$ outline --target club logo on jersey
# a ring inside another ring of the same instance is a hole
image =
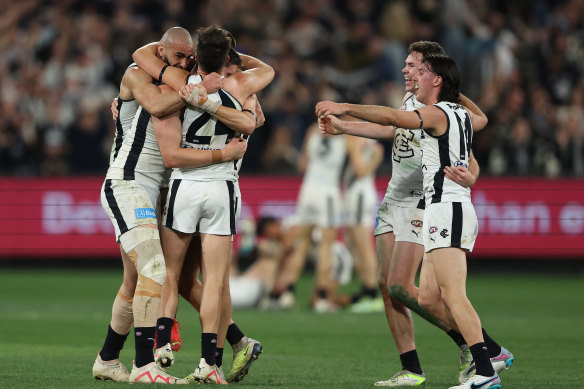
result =
[[[135,209],[135,215],[136,219],[149,218],[156,218],[155,210],[151,208],[139,208]]]
[[[461,166],[467,169],[468,169],[468,164],[460,161],[456,161],[454,165],[457,166],[455,167]]]
[[[444,238],[448,237],[449,236],[448,231],[448,229],[443,229],[440,233],[441,237]]]
[[[437,232],[438,228],[435,226],[433,226],[429,228],[429,230],[430,234],[434,234],[433,233]]]
[[[420,220],[412,220],[411,223],[414,227],[418,227],[418,228],[423,226],[423,222]]]
[[[410,158],[414,156],[414,151],[410,144],[414,140],[415,134],[412,130],[400,130],[396,135],[393,145],[393,160],[400,163],[402,158]]]

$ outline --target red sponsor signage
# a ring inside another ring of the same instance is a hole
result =
[[[0,258],[25,257],[119,257],[119,249],[114,237],[112,224],[101,207],[100,192],[103,178],[16,179],[2,178],[0,182]],[[473,188],[473,200],[479,221],[479,235],[472,256],[518,258],[584,258],[584,180],[510,179],[481,178]],[[268,215],[285,217],[294,213],[297,196],[301,181],[299,177],[241,177],[240,182],[242,197],[242,220]],[[378,178],[377,184],[381,200],[389,178]]]

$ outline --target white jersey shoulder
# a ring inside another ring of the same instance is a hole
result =
[[[189,106],[186,107],[182,127],[182,142],[181,147],[203,150],[215,150],[222,149],[236,134],[235,132],[210,114],[200,109]],[[174,169],[172,173],[172,179],[179,179],[209,181],[226,180],[233,181],[237,180],[240,163],[237,161],[230,161],[198,168],[186,169]],[[236,109],[242,111],[242,104],[226,90],[221,89],[216,92],[209,94],[208,98],[224,106]],[[202,81],[201,75],[191,75],[188,79],[188,84],[196,84]]]
[[[427,205],[431,203],[450,202],[471,202],[470,189],[462,186],[445,178],[444,170],[445,166],[462,166],[468,169],[472,139],[472,125],[470,116],[464,107],[458,104],[447,102],[441,102],[434,105],[442,110],[447,118],[447,129],[445,133],[439,136],[433,136],[426,132],[422,142],[423,155],[422,168],[424,175],[424,186]]]
[[[423,135],[421,131],[412,129],[396,128],[396,131],[392,149],[392,175],[385,196],[385,201],[392,204],[404,207],[423,207],[423,175],[421,169],[422,152],[420,146],[421,139]],[[401,110],[411,111],[426,106],[417,100],[414,94],[411,94],[402,105]]]

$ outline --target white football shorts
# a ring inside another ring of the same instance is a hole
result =
[[[474,207],[471,203],[449,202],[431,204],[427,206],[424,215],[424,233],[423,231],[425,253],[437,248],[454,247],[463,249],[471,252],[474,246],[476,238],[478,234],[478,222]]]
[[[240,217],[241,205],[241,196],[238,182],[228,181],[196,181],[180,179],[171,179],[164,214],[163,225],[174,230],[185,233],[192,233],[196,232],[217,235],[236,235],[236,225]]]
[[[395,241],[411,242],[423,245],[423,235],[422,231],[424,216],[424,209],[408,207],[402,207],[390,204],[384,199],[377,213],[376,225],[374,235],[379,235],[390,232],[393,232],[395,236]]]
[[[345,194],[344,200],[345,210],[345,225],[347,226],[364,225],[370,227],[374,225],[376,209],[379,203],[376,191],[374,187],[369,188],[349,188]]]
[[[158,217],[160,217],[160,194],[161,188],[159,184],[136,173],[136,180],[105,179],[101,189],[101,200],[102,206],[114,225],[116,240],[119,242],[120,235],[137,226],[149,224],[157,224]]]

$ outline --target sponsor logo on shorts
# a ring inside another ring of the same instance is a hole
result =
[[[444,228],[446,229],[443,229],[440,233],[441,237],[444,238],[448,237],[449,236],[448,229]]]
[[[437,232],[438,228],[435,226],[433,226],[429,228],[429,232],[432,234],[436,232]]]
[[[411,230],[412,233],[416,235],[416,237],[419,237],[419,231]]]
[[[377,228],[379,224],[379,217],[376,217],[375,226],[375,228]]]
[[[419,198],[423,196],[423,191],[416,190],[412,190],[409,192],[409,196],[415,198]]]
[[[412,220],[411,223],[414,227],[418,227],[418,228],[423,226],[423,221],[419,220]]]
[[[135,209],[135,215],[136,219],[149,218],[156,218],[155,210],[151,208],[139,208]]]

